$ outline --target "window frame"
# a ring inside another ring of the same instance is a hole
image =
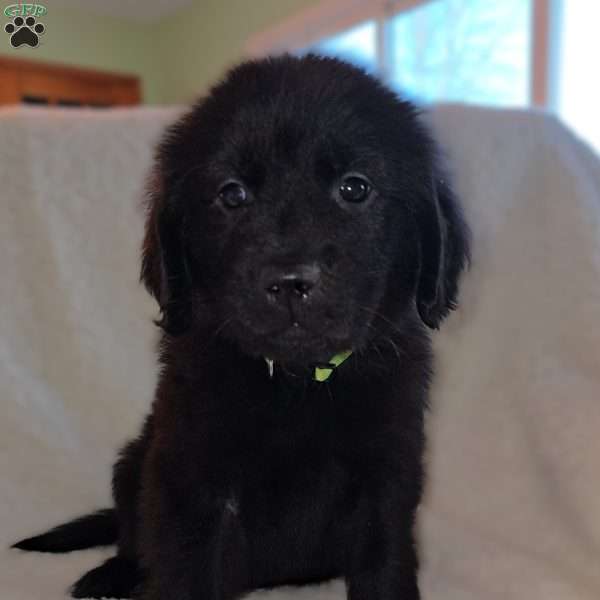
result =
[[[333,0],[324,0],[273,27],[251,37],[246,44],[246,56],[253,57],[299,50],[313,44],[326,37],[332,36],[367,20],[376,21],[378,74],[385,82],[390,70],[389,51],[390,46],[387,42],[389,20],[396,15],[427,3],[432,0]],[[531,71],[529,98],[529,106],[547,108],[555,103],[554,75],[558,51],[555,47],[559,42],[559,36],[553,35],[556,31],[563,0],[532,0],[532,5],[530,61]]]

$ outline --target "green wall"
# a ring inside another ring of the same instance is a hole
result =
[[[247,38],[311,4],[317,0],[195,0],[193,5],[169,15],[154,24],[142,24],[114,17],[93,15],[80,10],[66,9],[53,5],[51,0],[43,2],[49,13],[41,19],[48,29],[36,49],[25,46],[15,49],[9,45],[8,36],[1,30],[0,55],[50,61],[140,75],[142,79],[144,103],[153,104],[185,103],[204,91],[218,78],[225,68],[241,58]],[[2,28],[7,19],[3,16]]]
[[[275,24],[279,21],[315,3],[315,0],[196,0],[192,7],[171,16],[161,22],[160,29],[161,58],[163,70],[161,98],[165,103],[186,102],[205,90],[230,66],[242,57],[244,46],[248,37]]]

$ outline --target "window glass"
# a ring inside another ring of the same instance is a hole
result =
[[[530,88],[530,61],[532,0],[436,0],[396,15],[388,22],[389,83],[415,100],[423,102],[442,101],[454,101],[505,106],[523,106],[529,104]]]

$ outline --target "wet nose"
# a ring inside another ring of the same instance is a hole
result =
[[[282,267],[272,266],[265,267],[261,273],[260,284],[267,295],[270,299],[275,300],[282,298],[294,298],[306,300],[314,289],[318,284],[321,272],[318,264],[301,264],[299,265]]]

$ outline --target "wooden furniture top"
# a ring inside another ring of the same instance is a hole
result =
[[[139,77],[135,76],[26,59],[0,57],[0,105],[23,103],[49,105],[105,107],[134,105],[139,104],[141,98]]]

